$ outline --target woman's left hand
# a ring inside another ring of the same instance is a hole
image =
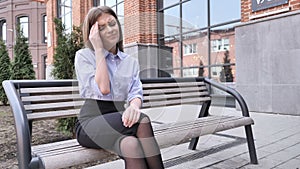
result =
[[[137,123],[140,117],[140,111],[139,106],[138,106],[134,104],[130,104],[130,105],[131,106],[127,107],[122,116],[123,125],[130,128],[131,127],[136,123]]]

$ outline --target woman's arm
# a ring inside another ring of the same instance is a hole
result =
[[[105,51],[103,47],[102,39],[101,39],[98,27],[98,22],[96,22],[92,27],[90,32],[89,39],[94,48],[95,51],[96,63],[95,80],[102,94],[105,95],[110,93],[110,83],[109,78],[107,65],[106,63],[104,51]]]

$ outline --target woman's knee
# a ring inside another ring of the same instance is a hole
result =
[[[128,136],[124,138],[123,138],[120,143],[120,149],[122,153],[122,156],[127,157],[135,158],[139,158],[143,157],[143,151],[139,141],[136,137],[132,136]]]
[[[148,115],[147,115],[143,113],[141,113],[141,118],[140,123],[150,123],[151,121]]]

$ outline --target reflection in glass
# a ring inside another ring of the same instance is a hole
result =
[[[208,62],[207,59],[207,34],[206,32],[196,31],[198,32],[193,32],[188,34],[184,34],[184,37],[182,42],[183,44],[183,57],[182,61],[183,71],[183,77],[196,77],[200,75],[201,76],[207,75],[208,71],[204,71],[206,70],[205,66],[206,66]]]
[[[241,5],[240,0],[225,0],[227,1],[221,0],[210,0],[210,9],[211,25],[213,25],[230,21],[236,20],[241,18]]]
[[[72,29],[72,1],[70,0],[58,0],[59,8],[59,10],[58,17],[61,18],[63,24],[65,25],[66,33],[71,33]]]
[[[182,4],[182,16],[183,32],[187,32],[193,30],[206,27],[207,25],[207,1],[202,1],[204,0],[199,1],[195,0],[196,1],[189,1],[185,3]]]
[[[211,56],[210,54],[211,59],[211,63],[213,66],[211,69],[211,77],[218,81],[230,82],[234,80],[235,74],[235,69],[234,65],[235,61],[235,31],[234,27],[228,28],[230,27],[228,27],[224,29],[224,27],[218,27],[211,29],[211,33],[210,31],[211,37]],[[226,78],[224,77],[226,74]],[[227,65],[222,65],[225,64]],[[234,77],[229,77],[232,76]]]
[[[171,5],[178,3],[180,0],[163,0],[163,8],[165,8]]]
[[[175,35],[180,33],[180,21],[179,8],[178,6],[173,8],[165,10],[164,13],[164,36],[168,36]]]
[[[219,81],[223,80],[229,65],[230,66],[234,82],[235,70],[235,54],[234,27],[240,23],[241,13],[240,15],[241,6],[240,0],[227,0],[229,1],[217,0],[165,0],[163,3],[163,7],[159,10],[163,15],[158,22],[159,28],[159,33],[160,37],[159,42],[161,49],[165,45],[172,48],[173,66],[173,72],[172,76],[177,77],[202,76],[211,77]],[[210,2],[210,9],[208,9],[208,2]],[[208,11],[210,11],[210,15],[208,15]]]
[[[24,17],[20,17],[18,18],[18,22],[20,25],[20,29],[22,30],[24,37],[28,38],[29,36],[29,18],[26,16],[22,16]]]
[[[177,36],[173,36],[165,39],[165,46],[167,46],[171,49],[172,59],[172,65],[171,65],[174,71],[172,72],[171,76],[174,77],[180,77],[181,75],[180,69],[181,67],[181,63],[180,50],[180,46],[179,37]]]
[[[116,6],[116,0],[106,0],[105,3],[105,5],[110,7],[115,6]]]

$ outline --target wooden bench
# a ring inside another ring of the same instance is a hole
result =
[[[143,109],[159,107],[167,109],[171,106],[187,104],[198,105],[202,105],[198,117],[190,120],[180,121],[164,124],[154,125],[154,130],[155,136],[161,148],[170,146],[190,141],[189,149],[195,149],[198,141],[199,136],[210,134],[238,127],[244,126],[246,134],[251,163],[257,164],[256,152],[253,138],[251,126],[254,122],[249,116],[247,106],[240,94],[236,91],[206,78],[158,78],[156,79],[146,79],[142,80],[143,86],[144,98]],[[34,146],[31,145],[31,129],[30,125],[32,121],[38,120],[53,119],[77,116],[80,108],[84,101],[78,94],[78,85],[76,80],[10,80],[2,82],[13,112],[17,137],[18,163],[20,169],[35,168],[62,168],[81,164],[100,159],[108,155],[109,151],[84,148],[75,139]],[[211,101],[208,89],[208,84],[216,87],[234,96],[241,107],[242,115],[238,116],[213,116],[208,114]]]

